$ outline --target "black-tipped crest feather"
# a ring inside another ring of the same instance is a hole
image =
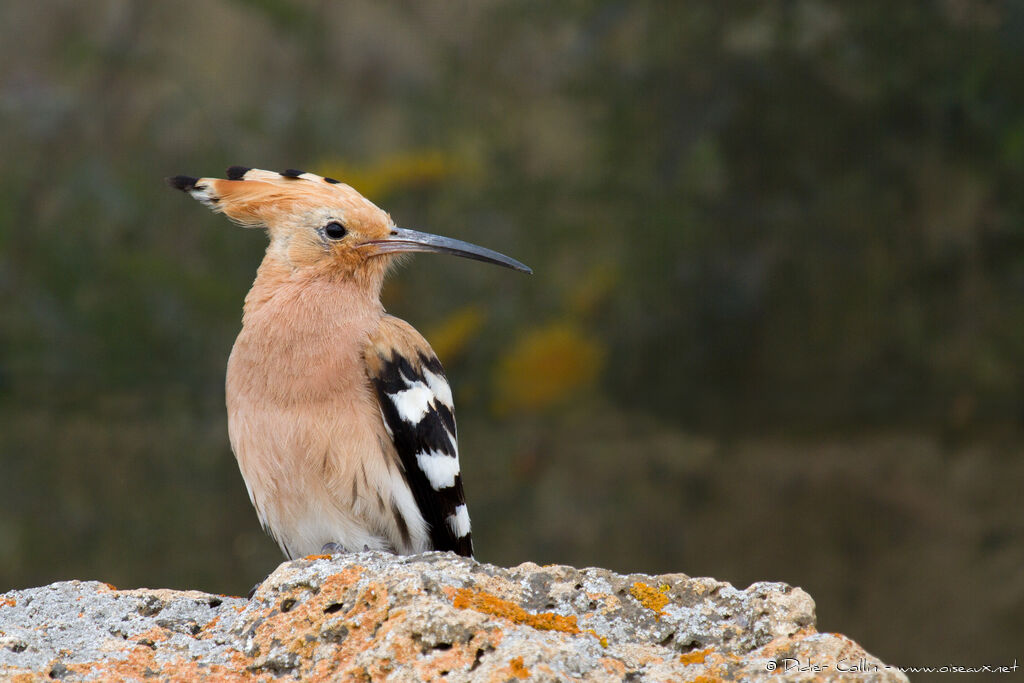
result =
[[[226,169],[226,175],[229,180],[243,180],[246,173],[252,169],[250,167],[238,166],[231,166]]]
[[[182,191],[189,191],[193,189],[198,181],[199,178],[182,175],[175,176],[166,178],[166,181],[170,186]]]

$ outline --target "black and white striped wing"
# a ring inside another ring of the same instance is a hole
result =
[[[453,551],[461,555],[471,557],[473,552],[469,515],[464,496],[458,456],[456,425],[451,391],[441,365],[433,353],[419,350],[402,353],[393,348],[390,353],[381,354],[371,380],[376,391],[384,421],[404,468],[404,475],[424,520],[428,523],[432,549]]]

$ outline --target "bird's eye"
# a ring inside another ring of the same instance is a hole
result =
[[[342,239],[347,233],[346,228],[338,222],[334,221],[327,224],[324,228],[324,232],[329,239],[336,240]]]

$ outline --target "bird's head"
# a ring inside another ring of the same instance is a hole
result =
[[[289,169],[282,173],[232,166],[227,171],[227,179],[176,176],[167,179],[170,185],[186,192],[209,207],[243,226],[266,228],[270,237],[267,256],[291,269],[309,269],[379,282],[394,256],[406,252],[425,252],[446,253],[492,263],[528,273],[533,272],[520,262],[488,249],[454,239],[397,227],[389,215],[349,186],[333,179]]]

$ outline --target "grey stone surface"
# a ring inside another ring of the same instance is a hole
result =
[[[785,680],[901,681],[906,679],[843,637],[814,631],[814,602],[804,591],[779,583],[757,583],[744,590],[710,579],[681,575],[620,575],[607,570],[526,564],[505,569],[442,553],[403,557],[372,553],[284,562],[249,600],[201,593],[143,589],[119,591],[101,583],[72,581],[0,595],[0,675],[6,679],[47,677],[74,680],[142,679],[153,676],[191,680],[368,678],[411,681],[444,677],[448,680],[619,680],[628,677],[651,680],[769,680],[777,663],[794,657],[826,668],[786,674]],[[840,675],[835,664],[869,662],[868,673]]]

